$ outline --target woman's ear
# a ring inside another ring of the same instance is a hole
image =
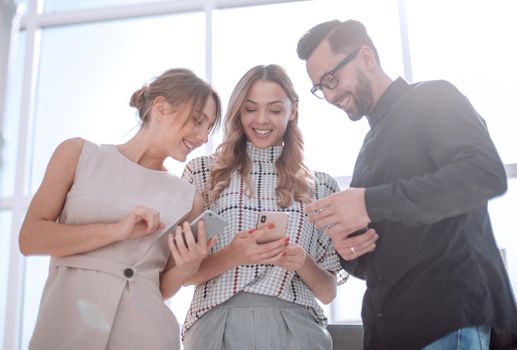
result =
[[[158,96],[154,101],[152,106],[152,110],[154,114],[157,118],[161,119],[166,115],[170,113],[170,106],[166,99],[162,96]]]
[[[289,121],[295,120],[298,112],[298,102],[294,102],[292,105],[291,111],[290,112]]]

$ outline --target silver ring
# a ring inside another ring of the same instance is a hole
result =
[[[353,255],[354,253],[355,255],[356,251],[354,247],[350,247],[350,249]]]

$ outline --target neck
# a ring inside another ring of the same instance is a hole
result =
[[[247,144],[247,152],[250,159],[252,161],[268,162],[275,163],[281,155],[283,150],[283,145],[273,146],[265,148],[259,148],[252,143],[248,141]]]
[[[141,128],[136,135],[127,142],[123,144],[117,145],[118,150],[127,158],[138,164],[153,170],[164,170],[163,164],[166,157],[159,149],[157,145],[153,143],[153,139],[149,134],[147,129]]]
[[[393,80],[382,71],[381,71],[376,74],[376,75],[372,81],[372,87],[374,100],[373,101],[372,109],[373,109],[379,100],[380,98],[393,81]]]

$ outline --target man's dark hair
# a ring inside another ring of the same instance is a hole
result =
[[[328,36],[329,32],[342,22],[338,20],[333,20],[331,21],[323,22],[313,27],[308,31],[300,38],[298,42],[297,49],[298,57],[303,60],[307,60],[315,49],[320,43],[322,40]]]
[[[348,53],[362,46],[368,46],[373,52],[378,63],[380,64],[380,60],[376,49],[363,24],[354,20],[348,20],[344,22],[335,20],[324,22],[317,25],[312,28],[299,40],[297,50],[299,58],[306,61],[323,39],[328,38],[331,48],[334,53]]]

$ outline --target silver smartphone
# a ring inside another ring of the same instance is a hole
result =
[[[261,228],[270,224],[274,224],[274,228],[273,231],[267,233],[257,240],[257,243],[267,243],[276,240],[285,236],[288,222],[289,214],[285,212],[262,211],[259,214],[256,227],[257,229]]]
[[[193,234],[197,241],[197,230],[198,230],[197,226],[199,221],[203,220],[205,225],[206,239],[208,240],[214,236],[222,230],[226,224],[226,220],[222,217],[211,210],[207,209],[196,218],[190,223]]]

